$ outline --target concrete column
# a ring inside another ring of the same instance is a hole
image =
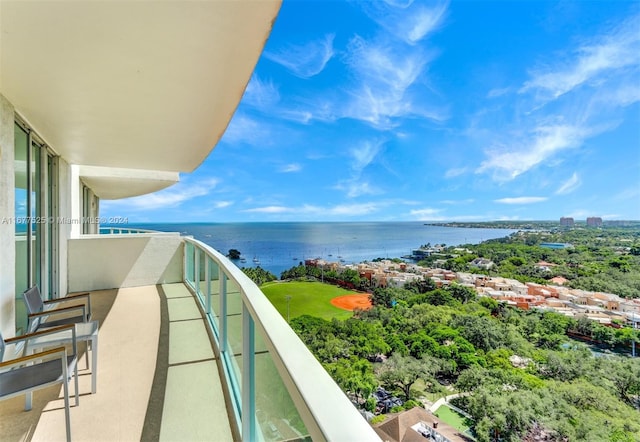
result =
[[[59,218],[64,219],[72,217],[72,178],[71,167],[62,157],[58,157],[58,188]],[[60,296],[65,296],[68,291],[68,242],[71,237],[71,233],[73,225],[66,222],[60,222],[58,226],[59,232],[58,250],[59,290]]]
[[[14,151],[14,106],[0,94],[0,330],[4,338],[14,336],[15,332],[15,225],[13,222],[15,216]]]
[[[71,233],[70,231],[71,238],[78,238],[82,233],[82,226],[80,222],[83,213],[82,200],[82,185],[79,172],[79,166],[75,165],[70,165],[69,168],[68,182],[67,187],[61,187],[61,189],[69,189],[69,199],[70,205],[68,214],[74,221],[71,225]]]

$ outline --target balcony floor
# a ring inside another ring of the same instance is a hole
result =
[[[196,440],[233,441],[216,361],[200,312],[192,295],[183,284],[160,285],[92,292],[93,319],[100,322],[99,334],[97,392],[91,395],[91,371],[86,369],[84,356],[80,362],[80,405],[76,407],[72,396],[71,419],[73,441]],[[54,386],[34,393],[32,411],[24,412],[24,396],[0,402],[0,438],[4,441],[50,441],[65,440],[64,411],[61,386]]]

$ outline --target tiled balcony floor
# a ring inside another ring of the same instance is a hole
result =
[[[150,440],[181,441],[233,441],[215,358],[202,318],[193,297],[182,283],[92,292],[93,319],[100,321],[99,338],[97,393],[91,395],[91,372],[86,369],[84,357],[80,362],[80,405],[71,407],[72,440],[77,441],[127,441]],[[57,386],[35,392],[32,411],[24,412],[24,398],[20,397],[0,402],[0,437],[1,441],[65,441],[64,412],[61,387]]]

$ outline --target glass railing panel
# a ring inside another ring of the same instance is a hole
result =
[[[243,440],[288,441],[298,440],[303,441],[314,439],[323,440],[380,440],[342,392],[260,291],[243,273],[218,252],[190,238],[185,240],[185,282],[195,290],[194,277],[201,283],[200,277],[195,276],[196,267],[209,270],[205,282],[210,284],[210,298],[197,296],[208,315],[219,350],[225,381],[224,387],[229,394],[239,431],[243,434]],[[204,265],[198,256],[194,266],[194,247],[207,256]],[[251,332],[253,336],[242,336]]]
[[[232,355],[237,356],[242,355],[242,304],[241,293],[238,291],[232,291],[230,286],[228,287],[227,296],[227,312],[226,316],[227,328],[227,347]]]
[[[242,325],[242,295],[237,285],[231,279],[226,279],[226,297],[225,310],[220,312],[224,317],[224,321],[220,321],[224,324],[225,330],[221,331],[221,335],[225,340],[224,351],[222,356],[229,379],[231,394],[237,401],[235,405],[238,412],[241,416],[242,378],[243,376],[242,363],[243,330]]]
[[[311,439],[299,413],[281,377],[260,333],[256,332],[255,343],[255,390],[256,414],[258,429],[265,441],[306,441]]]
[[[208,260],[205,252],[197,247],[195,257],[197,264],[197,269],[198,273],[197,278],[198,283],[196,288],[197,292],[200,297],[203,304],[206,304],[207,289],[206,270],[206,264]]]
[[[100,226],[98,233],[105,235],[117,235],[132,234],[155,233],[161,233],[159,232],[147,229],[132,228],[128,228],[109,226]]]
[[[220,324],[219,320],[220,314],[220,292],[221,288],[219,266],[215,261],[208,259],[207,264],[209,267],[209,278],[210,290],[209,299],[210,311],[207,312],[215,333],[219,338],[219,330]]]
[[[193,287],[195,287],[194,281],[194,244],[187,242],[185,245],[185,280]]]

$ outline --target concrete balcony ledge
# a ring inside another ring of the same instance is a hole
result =
[[[100,322],[99,338],[97,394],[91,394],[91,371],[86,368],[84,357],[80,362],[80,406],[71,408],[71,429],[73,441],[194,440],[234,441],[227,412],[215,355],[195,299],[182,283],[98,291],[91,293],[94,318]],[[60,385],[34,393],[33,410],[24,412],[24,398],[20,397],[0,402],[0,433],[3,441],[65,441],[64,410]]]
[[[143,286],[159,284],[177,283],[182,281],[183,248],[183,238],[177,233],[155,233],[151,234],[91,235],[85,235],[68,240],[69,292]]]

